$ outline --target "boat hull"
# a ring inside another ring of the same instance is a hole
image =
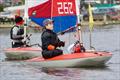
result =
[[[43,56],[41,54],[42,49],[41,51],[41,48],[27,47],[19,48],[21,47],[17,48],[9,48],[5,50],[5,54],[7,58],[7,59],[12,60],[22,60],[34,58],[39,56]]]
[[[99,52],[99,54],[91,53],[93,52],[89,53],[85,52],[87,53],[79,53],[71,54],[63,55],[53,58],[44,60],[43,58],[37,57],[39,58],[35,58],[25,61],[25,63],[26,61],[28,65],[33,65],[43,67],[86,67],[93,66],[98,67],[106,65],[104,64],[113,56],[109,53],[105,53]]]

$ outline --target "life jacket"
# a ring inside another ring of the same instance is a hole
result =
[[[19,27],[15,25],[15,26],[12,27],[10,31],[10,38],[13,40],[20,40],[24,39],[24,37],[14,38],[13,35],[13,28],[15,27],[19,28]],[[19,29],[17,33],[17,35],[23,35],[24,33],[24,29]]]

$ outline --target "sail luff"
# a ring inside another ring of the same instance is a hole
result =
[[[26,26],[25,24],[24,27],[24,36],[26,36],[27,32],[26,31],[27,24],[28,14],[28,0],[25,0],[25,5],[24,14],[24,18]],[[24,41],[26,38],[26,37],[24,37]]]
[[[90,49],[92,49],[92,32],[94,24],[93,16],[92,11],[92,9],[90,3],[89,4],[89,24],[90,34],[89,32],[90,38],[89,37],[90,41]]]
[[[80,0],[75,0],[76,2],[76,11],[77,15],[76,13],[77,17],[77,24],[80,24],[80,9],[79,8],[80,4]],[[81,44],[82,42],[82,36],[81,25],[77,25],[77,29],[78,27],[77,31],[78,39]]]
[[[93,18],[92,9],[90,3],[89,4],[89,28],[91,32],[93,29],[94,23]]]
[[[53,0],[51,0],[51,20],[53,16]]]
[[[80,12],[79,8],[80,4],[80,0],[75,0],[76,2],[76,7],[77,19],[77,23],[80,23]]]

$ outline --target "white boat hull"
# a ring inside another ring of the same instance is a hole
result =
[[[52,60],[38,61],[29,61],[25,62],[26,64],[35,66],[46,67],[83,67],[96,66],[96,67],[105,65],[106,62],[110,59],[112,55],[108,55],[110,56],[101,56],[95,57],[81,58],[70,59],[62,60]]]
[[[41,51],[42,51],[41,48],[34,48],[31,50],[30,48],[30,51],[28,47],[25,51],[25,47],[23,50],[23,48],[19,48],[19,51],[16,47],[16,50],[11,48],[12,49],[7,49],[5,50],[5,54],[8,60],[24,60],[33,58],[38,57],[40,57],[41,56],[42,58]]]

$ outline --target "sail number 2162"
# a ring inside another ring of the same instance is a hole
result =
[[[58,14],[73,14],[73,10],[71,9],[73,9],[73,5],[72,2],[59,2],[57,3],[58,7]]]

